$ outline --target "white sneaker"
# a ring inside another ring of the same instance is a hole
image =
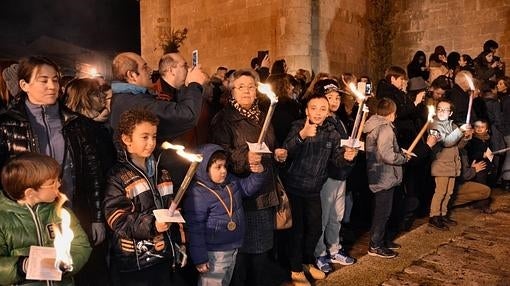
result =
[[[342,254],[340,252],[330,256],[330,262],[333,263],[344,265],[351,265],[355,263],[356,261],[356,259],[349,256]]]

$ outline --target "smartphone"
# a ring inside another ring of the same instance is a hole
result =
[[[365,92],[366,95],[370,95],[372,92],[372,84],[370,83],[366,83]]]
[[[269,51],[267,50],[263,51],[258,51],[258,61],[260,66],[262,62],[265,57],[265,56],[269,54]]]
[[[198,65],[198,50],[193,50],[192,53],[192,67],[194,67]]]

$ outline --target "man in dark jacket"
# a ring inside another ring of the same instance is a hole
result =
[[[158,127],[157,138],[158,145],[165,141],[172,141],[179,136],[190,130],[196,126],[201,112],[202,102],[202,86],[208,77],[202,71],[199,66],[189,69],[185,60],[177,54],[178,60],[171,66],[175,79],[175,99],[169,100],[159,100],[152,92],[153,85],[150,74],[152,70],[140,55],[128,52],[119,54],[114,58],[112,66],[114,81],[112,85],[113,94],[111,106],[110,125],[115,129],[122,113],[133,108],[146,108],[158,116],[160,123]],[[168,158],[166,153],[161,159],[161,166],[172,173],[172,179],[177,188],[181,183],[184,176],[184,171],[174,170],[171,165],[175,161]]]

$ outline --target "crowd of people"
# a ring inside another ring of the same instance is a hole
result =
[[[251,60],[251,68],[231,70],[220,66],[211,78],[203,72],[200,65],[190,66],[178,51],[162,55],[156,73],[139,54],[128,52],[117,54],[112,63],[113,80],[109,83],[103,78],[74,78],[64,84],[59,67],[48,57],[32,56],[15,61],[2,61],[0,83],[0,161],[1,173],[0,214],[0,285],[44,285],[46,281],[28,280],[31,246],[54,247],[55,228],[62,229],[61,205],[71,213],[71,228],[75,234],[70,249],[72,267],[56,263],[62,274],[58,285],[277,285],[289,281],[295,285],[311,285],[310,281],[323,279],[334,270],[333,264],[350,265],[357,263],[342,244],[342,229],[354,219],[353,209],[362,208],[371,215],[368,255],[393,259],[402,246],[393,241],[401,232],[409,230],[415,218],[427,216],[430,227],[444,232],[457,223],[450,215],[452,208],[466,205],[491,215],[490,196],[494,186],[510,189],[510,157],[505,149],[510,146],[510,79],[505,75],[505,64],[497,55],[498,43],[489,39],[475,60],[468,56],[437,46],[427,61],[424,51],[417,51],[406,70],[398,66],[388,66],[383,79],[372,83],[367,75],[316,73],[301,69],[290,75],[284,58],[272,63],[268,55]],[[175,152],[161,147],[164,142],[185,146],[185,151],[202,155],[202,159],[179,207],[186,223],[172,223],[157,220],[153,210],[169,208],[186,176],[190,163]],[[288,197],[293,225],[283,230],[275,228],[275,211],[282,202],[282,192]],[[257,88],[260,82],[269,83],[278,99],[268,129],[263,128],[271,103]],[[270,152],[250,148],[247,142],[258,142],[262,130],[266,132],[263,141]],[[429,105],[435,107],[435,116],[430,116]]]

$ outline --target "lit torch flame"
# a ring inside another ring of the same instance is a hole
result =
[[[356,98],[360,101],[364,101],[366,97],[366,96],[357,89],[354,83],[350,82],[348,86],[350,91],[351,91]]]
[[[170,143],[166,141],[161,144],[161,148],[166,150],[170,149],[178,151],[180,150],[184,150],[185,148],[184,146],[180,145],[175,145]]]
[[[270,84],[266,84],[262,83],[259,82],[258,84],[258,88],[257,88],[259,92],[265,94],[270,100],[271,104],[273,104],[277,103],[278,100],[276,95],[272,90],[272,88]]]
[[[63,208],[63,204],[68,200],[65,194],[59,194],[56,209],[57,216],[61,217],[61,222],[60,227],[55,224],[53,225],[55,236],[54,242],[54,246],[56,253],[55,267],[63,272],[68,272],[73,270],[73,262],[72,257],[70,253],[71,248],[71,244],[74,237],[74,233],[70,227],[71,223],[71,218],[70,214],[67,210]]]
[[[177,150],[177,154],[191,162],[200,162],[203,160],[203,156],[200,154],[195,154],[186,152],[183,150]]]

